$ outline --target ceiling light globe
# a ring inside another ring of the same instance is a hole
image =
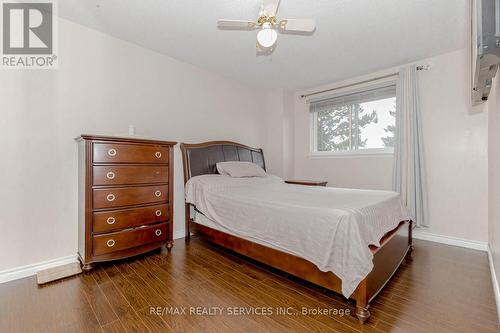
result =
[[[276,43],[277,39],[277,34],[275,30],[270,28],[263,28],[262,30],[258,32],[257,37],[257,41],[260,47],[264,49],[268,49],[272,47]]]

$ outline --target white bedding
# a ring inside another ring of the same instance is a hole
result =
[[[204,175],[191,178],[186,185],[186,201],[192,204],[210,220],[218,226],[218,230],[286,252],[303,258],[313,263],[322,271],[331,271],[342,280],[342,294],[348,298],[373,268],[372,255],[368,245],[379,246],[380,239],[402,221],[411,219],[409,212],[402,204],[399,196],[396,192],[302,186],[286,184],[276,176],[244,178],[236,178],[220,175]]]

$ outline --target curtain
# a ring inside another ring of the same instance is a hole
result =
[[[417,226],[428,226],[427,214],[428,214],[427,195],[422,134],[421,109],[420,111],[419,99],[417,69],[415,65],[400,69],[397,87],[397,102],[396,131],[394,153],[393,190],[401,194],[403,202],[410,211]]]

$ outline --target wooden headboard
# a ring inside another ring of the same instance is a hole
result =
[[[256,164],[266,170],[263,149],[254,148],[237,143],[228,141],[214,141],[195,144],[180,143],[180,147],[182,152],[184,176],[185,183],[192,177],[207,174],[217,174],[216,163],[227,161],[248,161]]]

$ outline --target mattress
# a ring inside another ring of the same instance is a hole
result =
[[[280,178],[273,176],[264,177],[236,178],[220,175],[202,175],[190,179],[186,184],[186,202],[193,204],[206,218],[196,216],[197,222],[207,226],[305,259],[313,263],[323,272],[331,271],[342,280],[342,294],[348,298],[355,290],[358,284],[369,274],[373,267],[373,253],[369,250],[370,245],[380,246],[379,241],[388,232],[396,228],[401,221],[412,219],[408,211],[404,206],[398,193],[386,191],[363,190],[304,186],[284,183]]]

